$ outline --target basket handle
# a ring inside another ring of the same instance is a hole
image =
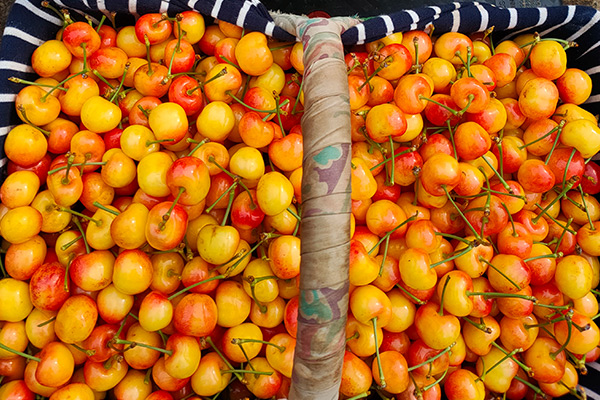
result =
[[[304,145],[302,191],[302,247],[298,333],[290,394],[290,400],[308,399],[329,400],[338,399],[345,345],[345,328],[347,316],[349,283],[348,279],[351,199],[351,175],[350,171],[351,139],[349,94],[346,64],[340,35],[345,28],[358,22],[353,18],[315,19],[286,15],[275,16],[275,23],[289,31],[294,31],[303,42],[304,52],[304,84],[305,111],[302,120]]]

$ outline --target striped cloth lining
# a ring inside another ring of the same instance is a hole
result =
[[[435,26],[436,32],[457,31],[466,33],[483,31],[491,26],[495,26],[496,37],[511,38],[523,32],[537,31],[543,36],[549,36],[578,42],[579,47],[567,50],[570,64],[586,71],[593,78],[594,90],[585,107],[596,115],[600,111],[600,13],[591,7],[569,6],[542,8],[500,8],[484,3],[456,3],[400,11],[392,14],[370,18],[342,33],[342,40],[345,45],[360,44],[381,38],[393,32],[424,28],[431,24]],[[4,139],[12,127],[21,123],[16,114],[13,103],[17,93],[24,86],[7,81],[12,75],[26,80],[36,77],[29,65],[31,56],[36,47],[56,34],[62,23],[52,12],[29,0],[16,0],[7,21],[0,52],[0,169],[6,164],[3,149]],[[61,8],[70,8],[73,17],[83,20],[85,14],[92,16],[95,22],[112,11],[117,12],[117,25],[133,24],[137,16],[150,12],[166,12],[171,15],[189,9],[195,9],[203,14],[242,26],[247,30],[263,32],[280,40],[289,41],[296,40],[294,36],[275,25],[268,11],[259,0],[142,0],[53,0],[54,4]],[[600,364],[596,362],[588,364],[589,375],[580,377],[580,383],[585,388],[589,399],[600,400]]]

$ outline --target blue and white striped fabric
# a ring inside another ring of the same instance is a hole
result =
[[[588,110],[594,113],[600,113],[600,41],[600,12],[588,7],[570,6],[543,8],[497,8],[491,4],[469,3],[454,3],[411,10],[404,10],[388,15],[370,18],[344,32],[342,38],[345,45],[359,44],[381,38],[393,32],[424,28],[430,24],[435,26],[436,32],[457,31],[468,33],[482,31],[491,26],[495,26],[496,40],[500,37],[511,37],[526,31],[536,31],[541,34],[579,42],[579,47],[568,50],[570,64],[587,71],[594,81],[595,90],[587,105]],[[167,12],[172,15],[187,9],[195,9],[204,14],[242,26],[247,30],[260,31],[281,40],[295,40],[294,36],[275,25],[268,11],[259,0],[144,0],[53,0],[56,6],[72,10],[73,17],[83,19],[84,14],[91,15],[96,22],[104,14],[116,11],[118,25],[133,23],[135,17],[148,12]],[[10,76],[28,79],[35,77],[29,65],[31,54],[40,43],[54,36],[61,22],[52,12],[28,0],[16,0],[7,22],[0,52],[0,146],[11,127],[19,123],[12,103],[22,85],[7,81]],[[0,168],[6,162],[0,149]]]
[[[585,108],[596,114],[600,111],[600,12],[588,7],[570,6],[543,8],[516,8],[502,9],[491,5],[475,3],[457,3],[401,11],[388,15],[370,18],[344,32],[342,38],[344,45],[359,44],[381,38],[393,32],[424,28],[430,24],[435,26],[436,32],[457,31],[467,33],[486,30],[490,26],[495,26],[495,38],[512,37],[522,32],[536,31],[540,34],[578,42],[579,47],[568,50],[570,65],[586,70],[594,82],[594,91]],[[51,12],[41,6],[41,0],[16,0],[7,22],[0,51],[0,169],[7,163],[2,150],[4,138],[14,125],[21,123],[16,114],[13,103],[17,93],[24,86],[7,81],[9,77],[14,76],[24,79],[31,79],[36,76],[29,65],[31,56],[37,46],[54,36],[61,25],[61,21]],[[70,9],[73,17],[83,19],[84,14],[91,15],[96,23],[105,14],[116,11],[118,25],[132,24],[135,17],[148,12],[167,12],[171,15],[189,9],[195,9],[205,15],[224,20],[242,26],[247,30],[263,32],[280,40],[292,41],[296,38],[275,25],[268,11],[259,0],[96,0],[53,0],[57,7]],[[600,364],[592,362],[589,366],[589,374],[581,378],[589,399],[600,400],[600,387]]]

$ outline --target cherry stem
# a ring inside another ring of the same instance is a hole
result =
[[[443,313],[444,301],[445,293],[451,277],[452,276],[448,275],[444,283],[443,290],[442,288],[442,293],[440,297],[440,307],[438,313],[441,317],[442,316],[445,314]]]
[[[394,146],[394,142],[392,137],[390,134],[389,139],[389,143],[391,155],[391,172],[389,177],[389,181],[386,173],[386,183],[385,181],[386,186],[393,186],[395,182],[395,158],[396,156]],[[386,169],[387,171],[388,164],[386,164]]]
[[[558,143],[559,142],[563,127],[566,122],[565,120],[562,120],[558,127],[556,137],[552,147],[546,158],[545,164],[547,165]]]
[[[251,110],[260,113],[265,113],[270,114],[277,113],[278,107],[268,110],[263,110],[252,107],[248,105],[242,100],[238,98],[233,94],[229,91],[226,91],[226,95],[227,94],[238,103]],[[289,103],[289,100],[285,99],[281,104],[280,102],[279,107],[283,106]]]
[[[516,230],[513,217],[512,216],[508,208],[504,202],[501,203],[502,206],[505,210],[509,218],[512,228],[513,231],[512,234],[513,237],[519,237],[519,235]]]
[[[239,343],[237,345],[244,356],[248,365],[252,371],[256,371],[252,364],[251,365],[251,361],[246,352],[243,346],[243,344]]]
[[[557,318],[550,321],[542,322],[544,323],[532,324],[524,324],[525,329],[539,328],[547,326],[551,324],[565,320],[565,319],[564,315],[563,317]]]
[[[67,22],[66,18],[69,14],[65,12],[62,12],[57,9],[50,4],[49,1],[42,1],[41,6],[42,4],[42,7],[46,8],[56,13],[63,22],[63,28],[74,21],[68,20],[71,22],[67,23]]]
[[[416,74],[419,74],[421,70],[422,65],[419,62],[419,52],[418,39],[415,35],[415,37],[413,37],[413,43],[415,50],[415,61],[412,67],[412,68]]]
[[[148,38],[147,34],[144,34],[144,43],[146,47],[147,59],[148,70],[147,73],[148,76],[152,76],[154,72],[153,72],[151,64],[150,49],[150,42]]]
[[[487,334],[493,333],[492,332],[492,330],[482,322],[483,323],[479,323],[472,321],[470,318],[466,317],[461,318],[476,328],[482,331]]]
[[[586,212],[585,211],[585,207],[581,204],[577,202],[571,198],[567,195],[565,198],[565,200],[569,201],[569,202],[582,211]],[[560,190],[556,187],[553,188],[553,189],[556,194],[560,194]],[[577,187],[580,188],[580,186]]]
[[[278,95],[275,100],[276,100],[276,110],[278,122],[282,135],[284,138],[286,136],[285,129],[284,129],[281,117],[281,106],[286,104],[290,101],[286,99],[283,103],[280,103],[280,98]]]
[[[371,255],[378,247],[382,242],[388,238],[397,230],[401,227],[410,222],[416,219],[418,215],[418,212],[417,212],[412,216],[401,223],[389,231],[381,238],[379,240],[369,251],[368,254]]]
[[[461,116],[467,111],[475,97],[473,94],[469,94],[467,97],[468,101],[467,105],[462,109],[459,111],[458,112],[457,116]]]
[[[210,140],[209,138],[202,139],[204,140],[198,141],[197,141],[193,139],[189,138],[185,140],[189,143],[196,143],[196,145],[187,155],[188,157],[193,155],[201,146],[211,141]]]
[[[495,140],[499,155],[498,160],[499,166],[500,176],[504,176],[504,165],[503,152],[503,148],[502,144],[503,140],[504,128],[500,131],[500,134]]]
[[[350,53],[353,63],[352,67],[347,70],[347,74],[348,76],[360,65],[362,68],[362,63],[359,62],[358,58],[355,53]],[[364,74],[365,76],[365,77],[369,74]],[[364,72],[364,67],[363,69],[363,74]]]
[[[51,132],[43,129],[32,123],[28,117],[27,116],[25,107],[23,105],[19,104],[17,107],[18,111],[20,112],[23,119],[26,124],[34,128],[43,133],[46,137],[50,136]]]
[[[387,385],[385,379],[381,362],[378,343],[377,326],[377,321],[378,317],[375,317],[371,319],[371,320],[373,328],[376,353],[376,358],[377,362],[380,381],[379,388],[384,389]]]
[[[564,350],[565,350],[570,341],[572,334],[572,323],[571,318],[569,314],[568,313],[565,317],[567,324],[567,337],[565,341],[558,350],[549,354],[552,359],[555,360],[558,355]]]
[[[491,193],[488,191],[491,190],[488,176],[484,173],[483,167],[479,167],[480,171],[483,173],[486,183],[487,189],[488,189],[486,202],[483,211],[483,213],[481,231],[481,235],[483,238],[484,234],[485,227],[489,221],[490,208],[491,198]],[[482,158],[485,160],[485,157]]]
[[[584,332],[590,329],[591,329],[591,325],[589,323],[583,326],[581,326],[577,324],[576,323],[571,321],[573,326],[574,327],[580,332]]]
[[[235,64],[224,55],[221,55],[220,58],[221,58],[228,64],[234,67],[239,70],[241,70],[240,66]]]
[[[120,215],[121,214],[117,211],[110,209],[104,205],[100,204],[100,203],[96,201],[92,204],[95,206],[100,209],[116,216]]]
[[[168,211],[162,216],[162,220],[158,225],[158,226],[160,230],[164,230],[166,226],[167,221],[169,220],[172,212],[174,208],[177,204],[182,194],[186,191],[186,187],[179,187],[179,190],[177,195],[171,205]]]
[[[474,244],[470,243],[469,243],[467,247],[460,252],[440,261],[431,264],[429,268],[431,269],[460,257],[468,253],[472,250]]]
[[[387,252],[388,254],[390,236],[387,236],[385,240],[384,251],[379,271],[378,276],[381,277],[383,273],[385,262],[387,258]]]
[[[579,359],[573,354],[571,352],[567,351],[566,353],[572,361],[574,365],[575,368],[579,371],[581,375],[587,375],[586,359],[586,355],[581,355]]]
[[[120,324],[119,328],[115,334],[112,339],[118,339],[121,334],[123,330],[127,320],[127,317],[131,315],[135,319],[137,320],[137,317],[130,313],[128,313],[123,319]]]
[[[457,236],[452,234],[441,232],[435,232],[436,235],[452,239],[460,241],[466,244],[471,244],[472,242],[462,237]]]
[[[562,120],[560,124],[555,127],[547,133],[540,137],[530,142],[518,147],[521,150],[540,141],[544,140],[544,139],[560,129],[565,125],[565,120]]]
[[[546,399],[547,397],[545,393],[538,387],[534,385],[526,380],[518,376],[514,376],[516,377],[512,378],[524,384],[534,391],[536,395],[538,395],[542,397],[542,399]]]
[[[225,226],[229,217],[229,215],[231,211],[235,196],[235,191],[229,191],[229,197],[228,204],[226,208],[225,213],[221,222],[221,226]]]
[[[303,84],[304,80],[300,81],[300,82],[298,94],[296,97],[294,105],[292,109],[291,114],[294,115],[296,114],[296,109],[300,99],[300,96],[302,92],[303,88]]]
[[[131,341],[117,338],[111,340],[114,342],[112,343],[117,344],[125,344],[130,346],[125,350],[127,350],[132,349],[138,346],[146,348],[160,352],[166,354],[170,356],[173,354],[173,351],[160,348],[153,346],[140,342]]]
[[[535,217],[531,220],[535,225],[542,216],[543,214],[547,214],[547,211],[551,209],[553,205],[557,203],[560,199],[566,195],[568,191],[572,188],[578,179],[577,176],[572,176],[568,181],[559,195],[554,199]]]
[[[107,163],[105,162],[85,162],[83,163],[73,163],[61,166],[49,171],[48,170],[48,175],[50,175],[62,170],[69,169],[72,167],[88,166],[99,165],[104,165]]]
[[[395,153],[392,149],[392,157],[388,158],[384,158],[383,161],[380,162],[374,166],[369,169],[372,171],[390,161],[392,161],[397,157],[417,150],[417,146],[413,146],[409,148],[398,153]]]
[[[99,79],[113,90],[115,89],[113,85],[109,82],[96,70],[92,70],[91,72]]]
[[[33,361],[41,362],[41,359],[19,351],[13,349],[7,346],[0,342],[0,348],[4,350],[23,357]]]
[[[563,229],[563,231],[556,244],[555,249],[555,253],[557,253],[559,252],[560,244],[561,244],[563,239],[566,234],[567,230],[565,229]],[[573,220],[574,219],[570,218],[569,219],[567,222],[567,226],[571,225],[571,224]]]
[[[408,371],[408,374],[410,378],[413,383],[414,388],[415,388],[413,393],[417,400],[423,400],[423,392],[422,388],[419,387],[411,371]],[[387,399],[385,400],[389,400],[391,399]]]
[[[104,23],[106,19],[106,15],[103,15],[100,20],[98,25],[96,29],[97,34]]]
[[[175,47],[172,52],[168,70],[167,74],[163,80],[163,83],[166,84],[168,83],[168,80],[172,78],[172,68],[174,60],[175,54],[181,52],[180,45],[182,36],[181,34],[181,30],[180,23],[178,19],[176,19],[179,34],[177,39],[177,43]]]
[[[301,221],[301,217],[296,213],[295,213],[289,206],[286,210],[299,222]]]
[[[425,100],[429,102],[433,103],[445,109],[449,112],[453,114],[455,116],[459,116],[459,111],[453,109],[448,106],[430,98],[426,97],[422,95],[419,95],[419,100]]]
[[[215,345],[212,340],[210,336],[209,336],[204,339],[219,356],[223,361],[228,368],[232,371],[236,371],[235,370],[229,361]],[[242,382],[244,382],[244,379],[242,375],[241,375],[237,372],[233,372],[238,379]]]
[[[74,74],[69,76],[62,81],[51,89],[43,96],[42,96],[40,101],[45,102],[47,98],[53,91],[58,89],[64,85],[65,83],[74,78],[80,75],[85,75],[89,71],[87,67],[86,44],[85,42],[80,45],[83,49],[84,53],[84,62],[83,69],[80,71]]]
[[[482,238],[478,232],[477,232],[461,210],[452,198],[449,193],[445,184],[440,187],[442,187],[446,195],[461,217],[478,240],[482,240]]]
[[[483,371],[482,376],[478,377],[476,381],[483,381],[485,378],[486,374],[501,364],[506,360],[510,358],[514,360],[514,355],[523,351],[521,348],[516,348],[518,349],[515,349],[509,353],[505,353],[505,356],[498,361],[488,369]]]
[[[548,214],[546,210],[542,208],[542,206],[537,203],[534,205],[541,210],[541,214],[539,215],[544,214],[557,225],[573,235],[576,235],[576,232],[569,228],[569,227],[562,224],[555,218]],[[533,223],[537,225],[537,222]],[[544,242],[539,242],[542,243]]]
[[[501,175],[493,166],[487,159],[484,155],[482,159],[495,174],[498,178],[502,184],[503,186],[510,194],[514,194],[514,193],[512,189]]]
[[[117,98],[123,86],[125,78],[130,67],[130,62],[126,62],[124,70],[122,77],[122,78],[117,89],[115,90],[113,94],[109,100],[110,102],[114,102]]]
[[[251,209],[255,209],[256,208],[256,204],[255,204],[250,191],[249,189],[243,182],[239,176],[233,174],[225,168],[218,164],[215,159],[213,155],[208,156],[208,161],[212,163],[234,180],[248,193],[250,202],[251,204]]]
[[[377,143],[370,138],[366,130],[365,126],[360,127],[360,131],[365,139],[365,140],[370,146],[369,150],[368,150],[371,155],[374,148],[378,150],[383,154],[387,154],[387,150],[382,147],[379,143]]]
[[[562,182],[563,186],[567,183],[567,174],[571,163],[574,156],[577,151],[577,149],[573,148],[571,153],[564,170],[563,178]]]
[[[37,327],[42,327],[47,325],[55,321],[56,320],[56,316],[53,317],[37,325]]]
[[[452,146],[454,155],[454,158],[458,160],[459,157],[458,156],[455,142],[454,133],[451,126],[451,125],[449,118],[446,122],[448,131],[449,131],[449,134]]]
[[[154,367],[150,367],[146,372],[143,382],[145,385],[149,385],[151,381],[152,370],[153,368]]]
[[[225,195],[227,195],[230,191],[234,190],[238,183],[238,181],[236,181],[220,195],[209,207],[205,209],[205,212],[208,213],[223,199]]]
[[[540,41],[542,40],[538,32],[534,32],[533,37],[534,35],[534,40],[531,41],[519,46],[519,48],[524,48],[528,46],[530,46],[532,47]],[[547,38],[546,40],[548,40]]]
[[[491,189],[486,188],[482,188],[483,192],[475,195],[461,196],[456,195],[455,198],[471,199],[489,195],[488,194],[488,192],[494,194],[507,196],[520,199],[525,201],[525,196],[519,195],[518,194],[502,192]]]
[[[271,371],[258,371],[254,370],[236,369],[230,369],[226,370],[221,370],[221,373],[242,373],[247,374],[262,375],[266,375],[270,376],[274,373]]]
[[[277,345],[273,343],[267,341],[254,339],[246,338],[233,338],[231,341],[232,344],[237,345],[247,343],[261,343],[263,344],[272,346],[278,349],[281,353],[285,352],[286,348],[287,347]]]
[[[357,400],[359,399],[368,397],[370,394],[370,392],[368,391],[362,393],[347,399],[348,400]]]
[[[365,82],[364,82],[356,89],[359,93],[368,83],[370,86],[370,82],[372,78],[376,76],[379,72],[388,66],[388,63],[393,61],[393,57],[391,56],[387,56],[380,64],[378,68],[374,70],[372,74],[368,76],[365,76]]]
[[[522,288],[509,277],[503,272],[496,267],[487,260],[481,256],[479,256],[478,260],[486,264],[493,269],[507,280],[518,290],[522,290]]]
[[[201,285],[215,280],[225,279],[229,276],[226,274],[222,274],[220,275],[214,276],[198,282],[184,288],[168,297],[168,300],[172,300],[182,294],[196,287]]]
[[[449,370],[449,368],[446,368],[441,376],[436,380],[430,384],[422,388],[423,391],[425,392],[432,388],[436,385],[440,383],[446,376]]]
[[[95,350],[91,350],[85,349],[78,345],[74,343],[71,343],[70,346],[71,346],[77,350],[84,353],[85,355],[89,357],[94,355],[96,352]]]
[[[563,257],[563,253],[561,252],[557,252],[559,253],[554,253],[546,255],[541,255],[528,258],[523,260],[525,263],[539,259],[550,258],[558,258]]]
[[[147,119],[149,118],[150,112],[148,110],[144,109],[142,105],[138,105],[138,108]],[[149,146],[148,143],[147,146]]]
[[[169,142],[172,142],[176,139],[171,138],[169,139],[159,139],[151,141],[152,140],[147,140],[145,144],[147,148],[153,144]],[[149,116],[149,113],[148,114]]]
[[[419,364],[412,366],[407,369],[410,372],[430,363],[441,357],[445,354],[449,352],[456,344],[456,342],[454,342],[451,344],[439,353],[432,357],[426,360]]]
[[[270,47],[269,50],[272,51],[281,50],[286,48],[293,47],[295,43],[290,43],[282,45],[275,47]]]
[[[86,254],[89,254],[91,251],[85,235],[84,232],[83,228],[79,219],[75,217],[76,218],[72,218],[73,221],[76,226],[80,232],[81,234],[81,238],[83,239],[86,251]],[[65,291],[69,292],[68,291],[67,282],[68,274],[65,274]]]
[[[360,333],[357,331],[355,331],[353,335],[349,337],[346,338],[345,341],[347,343],[352,340],[358,339],[360,337]]]
[[[35,86],[52,88],[56,90],[68,91],[68,89],[61,87],[57,87],[53,85],[48,84],[44,84],[32,81],[22,79],[15,77],[9,77],[8,80],[15,83],[22,84],[32,85]]]
[[[264,280],[272,279],[274,280],[279,279],[275,276],[263,276],[257,278],[251,275],[244,278],[250,285],[251,292],[251,296],[261,312],[261,313],[265,314],[268,310],[266,306],[260,303],[256,296],[255,289],[257,284]]]
[[[467,58],[466,62],[462,57],[460,51],[456,51],[455,54],[461,61],[462,63],[465,67],[466,68],[468,77],[474,78],[470,70],[470,65],[472,60],[471,47],[467,45]]]
[[[466,291],[466,296],[480,296],[488,298],[518,298],[535,302],[538,300],[533,296],[531,296],[514,293],[492,292],[476,292]]]
[[[419,305],[422,305],[427,303],[418,298],[411,293],[399,284],[396,284],[397,289],[398,288],[407,296],[414,302]]]
[[[513,355],[512,360],[519,365],[528,375],[532,376],[532,369],[520,361],[515,357]],[[495,342],[491,342],[491,344],[506,355],[510,353],[507,351]]]
[[[583,205],[585,212],[587,216],[588,222],[590,226],[590,230],[595,231],[596,229],[595,225],[594,225],[590,214],[588,209],[586,200],[585,199],[586,194],[584,192],[580,184],[578,187],[579,192],[580,192]],[[568,196],[565,198],[569,198]]]
[[[587,395],[583,391],[584,395],[583,396],[579,394],[579,391],[575,388],[569,387],[562,379],[558,381],[558,383],[569,391],[570,395],[580,400],[587,400]]]
[[[124,357],[120,354],[114,354],[114,355],[104,362],[103,366],[105,370],[110,370],[115,362],[119,363],[123,361]],[[151,370],[151,369],[152,368],[148,369]]]
[[[99,227],[103,226],[102,225],[102,221],[101,220],[97,220],[93,218],[79,212],[70,209],[66,207],[57,206],[58,211],[66,212],[85,219],[90,221],[94,223]]]

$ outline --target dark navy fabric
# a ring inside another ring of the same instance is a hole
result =
[[[600,13],[593,8],[577,6],[566,6],[543,8],[499,8],[491,5],[475,3],[456,3],[399,11],[389,15],[370,18],[344,32],[342,36],[343,43],[347,45],[363,43],[381,38],[393,32],[424,28],[433,23],[436,32],[457,31],[466,33],[482,31],[491,26],[495,27],[495,42],[504,37],[513,37],[519,33],[536,31],[543,35],[579,42],[579,47],[567,50],[570,65],[588,71],[594,82],[593,93],[585,107],[595,114],[600,112],[600,26]],[[7,22],[0,51],[0,168],[7,163],[2,150],[5,136],[13,126],[20,123],[14,108],[15,95],[24,86],[7,81],[9,77],[14,76],[25,79],[35,79],[35,75],[29,64],[34,49],[44,41],[55,36],[62,23],[56,15],[41,6],[41,0],[16,0]],[[195,9],[206,16],[220,19],[242,26],[249,31],[261,31],[280,40],[290,41],[296,38],[274,24],[269,12],[259,0],[84,0],[53,0],[53,4],[59,8],[69,8],[74,19],[83,20],[83,14],[89,14],[97,21],[105,14],[113,11],[117,12],[117,25],[132,24],[137,16],[150,12],[168,12],[171,16],[184,10]],[[600,363],[590,363],[588,376],[581,376],[581,384],[587,388],[588,399],[600,400]]]

